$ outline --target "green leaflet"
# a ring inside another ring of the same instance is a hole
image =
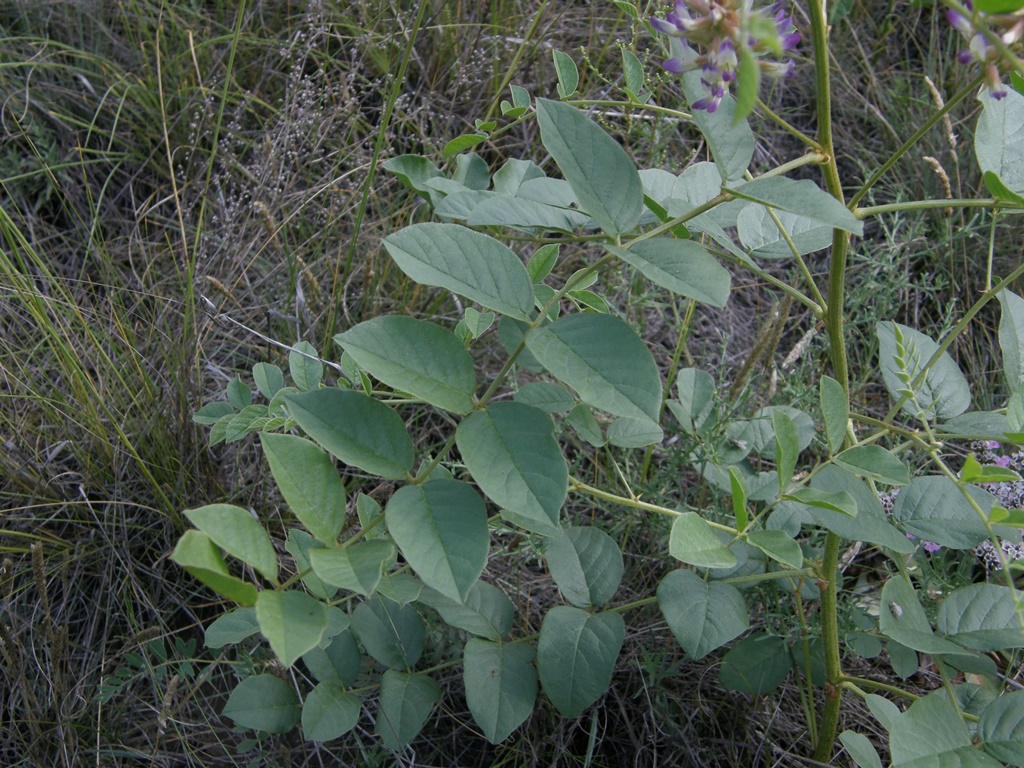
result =
[[[472,410],[476,378],[472,360],[460,341],[450,332],[433,323],[400,316],[383,316],[359,324],[344,333],[335,336],[336,343],[352,356],[362,369],[389,386],[412,395],[440,408],[462,414]]]
[[[322,581],[335,587],[352,591],[370,597],[376,590],[382,576],[383,571],[395,561],[395,547],[388,539],[361,541],[343,548],[321,548],[312,550],[309,559],[315,574]]]
[[[326,604],[301,592],[292,590],[283,592],[267,590],[260,593],[256,601],[256,615],[261,631],[284,666],[288,668],[302,655],[320,643],[328,624]]]
[[[411,471],[414,460],[414,448],[401,417],[387,406],[359,392],[334,388],[325,388],[286,397],[289,413],[306,433],[343,462],[388,479],[402,479]]]
[[[570,718],[578,716],[607,690],[625,635],[625,626],[622,617],[616,613],[591,614],[578,608],[558,605],[546,614],[541,628],[537,650],[537,662],[541,684],[546,694],[560,714]]]
[[[841,202],[809,180],[795,180],[782,176],[761,177],[742,185],[729,187],[727,191],[740,198],[802,216],[827,226],[847,231],[859,235],[863,234],[863,223]]]
[[[997,100],[985,94],[978,97],[983,106],[975,134],[974,146],[980,168],[984,172],[992,172],[998,176],[1003,185],[1015,193],[1024,193],[1024,96],[1010,88],[1004,98]]]
[[[680,645],[692,658],[699,659],[743,633],[749,626],[747,607],[738,589],[732,585],[716,582],[706,582],[694,573],[684,569],[676,569],[669,573],[658,586],[657,593],[658,604],[669,626]]]
[[[613,236],[630,232],[637,224],[644,209],[643,190],[638,173],[632,161],[620,145],[579,110],[566,104],[545,99],[538,99],[536,108],[542,141],[556,162],[578,198],[581,206],[606,233]]]
[[[926,363],[938,349],[939,345],[926,335],[914,329],[892,322],[882,322],[877,324],[877,334],[879,341],[879,361],[885,385],[892,398],[897,401],[903,397],[903,390],[908,388],[906,378],[911,383],[916,379]],[[922,383],[914,392],[918,403],[926,412],[933,411],[938,418],[947,419],[960,415],[971,405],[970,388],[963,374],[948,353],[944,352],[927,372]],[[916,415],[914,404],[909,400],[903,404],[903,410],[912,415]],[[900,363],[899,342],[901,338],[904,349],[902,364]]]
[[[459,426],[456,435],[458,448],[470,472],[480,487],[497,505],[513,512],[523,521],[536,520],[546,531],[549,526],[558,527],[561,508],[566,498],[568,486],[568,469],[561,449],[554,435],[554,425],[550,417],[539,409],[516,402],[497,402],[468,416]]]
[[[527,348],[552,375],[575,390],[584,401],[613,415],[657,422],[661,403],[662,387],[657,366],[649,350],[633,329],[623,321],[611,316],[592,313],[578,313],[560,319],[546,326],[530,330],[526,336]]]
[[[464,681],[467,703],[474,720],[480,727],[488,741],[495,745],[504,740],[532,714],[538,690],[537,674],[533,665],[534,649],[526,644],[502,644],[475,638],[467,641],[464,652]]]
[[[752,695],[761,695],[772,691],[784,682],[790,671],[792,664],[789,648],[783,638],[761,634],[749,636],[738,643],[724,656],[719,672],[721,684],[728,690],[743,692]]]
[[[1024,647],[1024,630],[1021,625],[1016,606],[1024,597],[1022,593],[1004,586],[992,584],[973,584],[957,589],[944,598],[940,606],[937,621],[937,629],[949,639],[968,648],[983,652],[992,652],[1012,648]]]
[[[1010,765],[1019,766],[1024,765],[1024,691],[1017,690],[999,697],[985,708],[980,717],[977,734],[986,753],[999,760]]]
[[[670,533],[669,548],[671,556],[683,562],[703,568],[730,568],[736,565],[736,555],[722,544],[713,528],[697,514],[692,512],[684,512],[675,519]]]
[[[675,293],[718,307],[724,306],[730,294],[731,280],[730,273],[696,241],[667,238],[655,238],[634,243],[628,249],[606,244],[606,249],[637,269],[652,282]]]
[[[332,545],[340,534],[345,518],[345,491],[334,463],[327,454],[311,441],[291,435],[261,432],[260,440],[276,483],[293,513],[318,540],[327,545]]]
[[[361,700],[354,694],[345,692],[341,687],[330,683],[319,683],[308,695],[303,705],[301,718],[303,733],[306,739],[314,741],[327,741],[340,737],[354,728],[358,720],[361,709]]]
[[[425,625],[418,613],[412,607],[399,605],[378,595],[358,605],[352,613],[351,628],[369,654],[380,663],[393,669],[404,669],[415,666],[423,651],[425,635]]]
[[[297,388],[302,391],[315,390],[319,385],[323,376],[323,364],[319,361],[316,348],[307,341],[299,341],[289,353],[289,367],[291,376]]]
[[[227,504],[213,504],[184,512],[185,517],[221,548],[254,568],[272,582],[276,581],[278,573],[277,557],[272,543],[263,525],[246,510],[236,506]]]
[[[405,558],[425,584],[453,599],[462,602],[480,575],[486,562],[489,546],[486,508],[482,500],[472,487],[458,480],[430,480],[420,486],[408,485],[398,490],[390,499],[385,510],[388,529]]]
[[[515,606],[502,590],[483,581],[476,581],[463,602],[457,602],[428,587],[422,591],[419,601],[435,609],[446,623],[470,633],[497,642],[505,638],[513,626]]]
[[[179,540],[170,558],[196,578],[220,594],[243,606],[254,606],[258,592],[255,586],[230,575],[227,567],[219,548],[206,533],[194,530],[187,530]]]
[[[385,672],[381,678],[379,705],[375,730],[386,748],[396,751],[402,750],[420,731],[441,697],[441,689],[434,680],[424,674],[409,674],[392,669]]]
[[[613,539],[602,531],[592,527],[571,527],[563,529],[563,536],[548,539],[544,551],[544,556],[552,576],[566,601],[578,607],[586,608],[603,605],[610,600],[618,589],[623,572],[623,560],[621,551]]]
[[[418,283],[444,288],[464,296],[496,312],[527,322],[533,309],[532,284],[524,266],[514,252],[493,238],[455,224],[422,223],[407,227],[384,238],[384,246],[401,270]]]
[[[291,730],[299,720],[300,710],[299,700],[292,685],[283,679],[271,674],[261,674],[244,679],[234,688],[221,714],[230,718],[239,726],[273,733],[285,733]]]
[[[893,509],[893,519],[902,524],[903,529],[919,538],[956,549],[966,549],[976,546],[988,537],[987,527],[953,481],[943,475],[916,477],[897,497]],[[995,502],[994,496],[975,486],[967,486],[966,491],[985,513],[991,510]]]

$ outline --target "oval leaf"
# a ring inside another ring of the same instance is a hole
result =
[[[424,674],[409,674],[392,669],[385,672],[381,678],[379,706],[375,729],[385,747],[395,751],[401,750],[417,736],[441,697],[441,689],[434,680]]]
[[[749,626],[748,611],[739,589],[731,585],[718,582],[708,583],[690,571],[678,569],[668,574],[659,585],[657,591],[658,604],[670,628],[683,650],[695,659],[699,659],[743,633]]]
[[[354,728],[359,718],[361,707],[361,702],[358,696],[344,691],[341,687],[328,683],[320,683],[309,693],[303,705],[301,719],[304,737],[312,741],[330,741],[343,735]]]
[[[1001,307],[1001,313],[998,333],[999,343],[1002,353],[1004,372],[1010,391],[1017,391],[1024,382],[1024,299],[1008,291],[1003,291],[998,296]]]
[[[724,306],[730,294],[731,280],[730,273],[696,241],[666,238],[655,238],[634,243],[628,249],[609,245],[604,247],[638,270],[652,282],[675,293],[718,307]]]
[[[187,530],[179,540],[170,558],[193,576],[220,594],[244,606],[253,606],[258,596],[258,591],[255,586],[230,575],[220,550],[206,533],[195,530]]]
[[[1017,606],[1024,597],[1021,592],[993,584],[974,584],[957,589],[946,597],[940,605],[937,621],[937,629],[951,640],[968,648],[987,653],[1012,648],[1024,647],[1024,634]]]
[[[344,524],[346,504],[344,487],[333,462],[328,455],[311,441],[291,435],[261,432],[260,440],[276,483],[291,510],[303,525],[320,541],[328,545],[334,544]]]
[[[523,520],[536,520],[545,527],[558,526],[561,508],[567,495],[568,483],[568,469],[560,447],[554,436],[554,425],[550,417],[536,408],[516,402],[491,403],[486,410],[473,413],[460,424],[456,433],[457,445],[469,471],[483,492],[498,505],[515,513]]]
[[[959,716],[945,691],[939,691],[916,700],[907,710],[894,719],[890,732],[890,749],[893,765],[898,766],[927,758],[934,759],[921,764],[978,766],[985,765],[998,765],[993,761],[988,763],[966,762],[956,760],[965,749],[977,753],[980,758],[985,755],[971,748],[971,741],[966,725]]]
[[[359,392],[334,388],[326,388],[288,396],[286,400],[290,414],[304,431],[341,461],[387,479],[402,479],[410,472],[414,461],[414,448],[401,417],[387,406]]]
[[[436,610],[447,624],[475,635],[495,641],[499,641],[505,637],[512,628],[515,610],[515,606],[500,588],[479,580],[471,589],[463,603],[457,602],[430,588],[424,589],[419,600]]]
[[[462,414],[467,413],[474,407],[473,396],[476,380],[472,359],[455,335],[432,323],[401,316],[383,316],[359,324],[344,333],[335,336],[335,342],[353,357],[360,367],[385,384],[443,409]]]
[[[745,184],[726,189],[737,197],[802,216],[825,225],[859,235],[863,234],[863,223],[841,202],[810,180],[796,180],[781,176],[758,178]]]
[[[540,680],[546,694],[561,715],[571,718],[576,717],[605,693],[610,683],[615,664],[625,636],[625,626],[622,617],[616,613],[591,614],[575,607],[559,606],[550,610],[545,616],[538,639],[537,660]]]
[[[464,680],[467,704],[475,722],[479,725],[488,741],[495,744],[505,740],[532,713],[538,690],[537,674],[532,664],[534,653],[533,648],[524,644],[501,644],[474,638],[466,643],[464,654]]]
[[[731,568],[736,565],[736,555],[722,544],[714,530],[698,514],[691,512],[684,512],[677,517],[672,526],[669,543],[669,550],[672,557],[695,566],[706,568]]]
[[[845,392],[839,382],[829,376],[823,376],[820,382],[820,399],[830,450],[834,452],[839,450],[842,446],[846,436],[846,431],[849,418],[849,403]]]
[[[922,539],[955,549],[968,549],[976,546],[989,537],[988,530],[985,523],[967,500],[955,482],[944,476],[928,476],[914,479],[908,486],[902,489],[893,506],[893,519],[901,523],[904,530]],[[967,486],[965,490],[986,514],[993,507],[995,500],[991,494],[975,486]]]
[[[422,223],[407,227],[384,238],[384,246],[402,271],[418,283],[444,288],[466,297],[494,311],[527,322],[533,309],[532,283],[524,265],[516,254],[494,238],[454,224]]]
[[[327,605],[302,592],[294,591],[279,592],[268,590],[260,593],[256,602],[256,615],[262,633],[285,668],[289,668],[302,655],[320,643],[328,624]]]
[[[885,449],[876,445],[865,445],[852,447],[833,458],[834,463],[855,475],[891,485],[907,485],[910,481],[910,470],[906,465]]]
[[[222,712],[224,716],[230,717],[238,726],[274,733],[286,733],[292,729],[299,720],[300,712],[299,700],[291,684],[275,675],[262,674],[247,678],[237,685],[231,694]]]
[[[316,575],[324,582],[336,587],[353,591],[368,597],[376,591],[384,570],[395,561],[395,546],[388,540],[380,539],[359,542],[343,548],[319,548],[310,552],[310,562]]]
[[[719,672],[721,684],[728,690],[743,692],[755,696],[769,693],[784,682],[792,666],[792,661],[788,646],[783,638],[761,634],[748,637],[738,643],[724,656]]]
[[[244,607],[239,607],[224,614],[213,621],[205,630],[205,646],[211,648],[220,648],[225,645],[237,643],[260,631],[254,608]]]
[[[1006,96],[998,100],[987,96],[978,98],[983,106],[975,134],[975,150],[981,171],[995,173],[1007,188],[1018,194],[1024,194],[1024,96],[1012,89],[1007,89]]]
[[[187,519],[210,538],[217,545],[233,556],[250,565],[271,581],[276,581],[278,573],[278,565],[275,551],[269,536],[261,523],[246,510],[236,506],[227,504],[214,504],[183,512]]]
[[[409,606],[400,606],[388,599],[377,596],[358,605],[352,613],[351,627],[368,653],[379,662],[394,669],[405,669],[415,665],[423,651],[425,632],[424,622],[417,612]]]
[[[892,398],[897,401],[903,397],[901,390],[908,388],[899,377],[904,376],[913,382],[926,364],[940,346],[925,334],[903,325],[889,321],[877,324],[877,334],[879,341],[879,359],[884,382]],[[959,415],[968,409],[971,402],[970,388],[965,377],[948,353],[943,352],[935,364],[927,372],[924,379],[915,392],[917,402],[926,412],[933,411],[940,419],[948,419]],[[902,338],[904,349],[903,365],[898,362],[897,334]],[[917,414],[914,404],[908,400],[903,406],[903,410],[913,416]]]
[[[988,754],[1005,763],[1015,766],[1024,766],[1024,691],[1017,690],[999,697],[985,709],[979,720],[977,735],[982,741],[983,747]]]
[[[442,479],[427,482],[421,486],[406,486],[398,490],[388,502],[385,512],[388,529],[403,555],[424,583],[454,600],[463,601],[483,570],[489,549],[489,537],[486,508],[482,500],[470,486],[459,481]]]
[[[538,99],[536,106],[542,141],[545,147],[549,151],[578,198],[580,205],[606,233],[613,236],[629,232],[636,226],[644,209],[643,190],[638,172],[626,151],[599,126],[590,120],[578,109],[569,105],[545,99]]]
[[[613,539],[602,531],[592,527],[573,527],[564,529],[563,536],[549,539],[544,549],[544,556],[552,576],[566,601],[576,606],[586,608],[603,605],[610,600],[618,589],[623,572],[623,559],[621,551]]]
[[[613,415],[658,422],[663,390],[658,369],[650,352],[632,328],[622,320],[608,315],[592,313],[578,313],[563,318],[547,326],[530,330],[525,338],[528,349],[553,376],[574,389],[584,401]]]

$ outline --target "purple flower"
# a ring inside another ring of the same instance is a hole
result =
[[[943,548],[942,545],[928,541],[922,541],[923,548],[929,553],[933,553]],[[910,533],[906,533],[906,537],[911,540],[917,540],[916,536]]]
[[[793,62],[773,62],[763,58],[767,53],[781,54],[795,47],[801,39],[781,0],[764,8],[755,10],[750,7],[751,0],[675,0],[673,8],[664,19],[652,18],[651,25],[660,32],[680,39],[682,54],[663,62],[666,70],[676,74],[701,70],[701,81],[708,95],[693,102],[692,109],[714,112],[737,78],[741,47],[753,55],[761,72],[775,77],[786,76],[792,72]]]
[[[1000,67],[1003,62],[999,50],[976,28],[974,20],[950,8],[946,13],[948,22],[968,41],[968,46],[957,53],[957,61],[964,65],[977,62],[983,66],[985,83],[990,96],[998,100],[1004,98],[1007,92],[1000,75]],[[980,11],[974,12],[969,0],[964,5],[994,33],[998,35],[1001,42],[1009,47],[1024,38],[1024,18],[1017,14],[1001,15],[987,15]]]

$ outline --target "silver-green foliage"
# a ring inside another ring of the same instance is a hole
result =
[[[245,728],[284,733],[300,722],[306,739],[324,742],[342,736],[357,724],[365,700],[350,689],[378,689],[375,730],[385,747],[399,751],[419,734],[443,694],[424,661],[431,626],[440,621],[463,634],[462,667],[469,710],[484,736],[494,744],[508,738],[533,712],[540,691],[564,717],[576,717],[602,697],[613,679],[627,629],[616,599],[625,566],[620,544],[596,527],[562,524],[566,498],[586,487],[571,478],[564,445],[575,435],[591,447],[646,448],[680,426],[694,448],[690,461],[707,483],[732,499],[731,510],[695,510],[666,499],[611,495],[626,505],[673,518],[665,549],[676,565],[657,586],[657,605],[685,654],[698,660],[740,638],[751,626],[743,585],[769,580],[814,602],[836,573],[822,573],[819,534],[875,547],[902,569],[914,536],[951,548],[966,549],[1022,523],[974,483],[1013,479],[1015,473],[968,462],[959,478],[938,460],[937,435],[996,430],[996,439],[1015,441],[1024,430],[1024,395],[1015,393],[1007,414],[969,414],[971,388],[945,346],[924,333],[892,322],[878,324],[881,382],[913,423],[860,436],[843,383],[822,375],[815,415],[789,406],[768,406],[747,417],[733,412],[713,374],[691,367],[672,372],[673,391],[664,392],[663,371],[629,315],[622,316],[598,293],[600,276],[623,270],[672,294],[717,306],[726,304],[732,282],[721,256],[757,272],[758,259],[796,257],[827,245],[834,231],[862,234],[862,219],[811,181],[772,176],[746,180],[754,136],[728,96],[718,114],[694,113],[717,165],[701,163],[679,175],[637,168],[622,146],[579,109],[562,102],[537,100],[515,85],[501,112],[508,119],[535,118],[561,179],[528,162],[511,159],[491,175],[479,155],[461,154],[451,178],[423,157],[396,157],[385,165],[427,200],[442,223],[415,223],[384,238],[384,247],[409,280],[456,294],[467,304],[457,325],[394,315],[369,319],[337,335],[342,376],[330,382],[313,346],[302,341],[289,354],[290,387],[279,367],[261,362],[252,369],[261,404],[239,377],[229,382],[226,401],[205,405],[194,418],[211,426],[211,443],[257,433],[282,500],[288,558],[281,559],[262,511],[216,503],[184,513],[195,528],[185,532],[171,558],[214,591],[239,605],[206,628],[209,647],[246,643],[259,633],[287,672],[301,659],[316,685],[299,687],[267,671],[248,676],[233,690],[223,713]],[[897,675],[915,670],[918,651],[958,669],[994,676],[988,653],[1024,646],[1020,592],[984,583],[946,594],[933,625],[913,584],[898,573],[880,591],[878,615],[849,634],[851,648],[877,654],[884,640]],[[877,695],[866,701],[889,734],[894,765],[1024,763],[1021,694],[997,696],[981,710],[974,737],[947,695],[936,693],[901,713]],[[779,686],[796,666],[813,681],[821,678],[820,646],[763,628],[733,644],[720,661],[720,681],[726,689],[762,696]],[[518,597],[483,579],[496,530],[512,526],[528,536],[567,604],[548,609],[535,636],[517,613]],[[985,104],[977,142],[982,165],[1012,186],[1018,182],[1017,161],[998,150],[1020,142],[1011,119],[1020,96],[1002,105]],[[554,231],[599,241],[586,267],[567,278],[559,277],[559,246],[547,244],[528,257],[497,239],[507,229],[538,236]],[[1011,390],[1022,387],[1024,300],[1004,291],[999,339]],[[406,423],[432,410],[451,428],[441,447],[415,446]],[[477,372],[475,346],[497,318],[497,336],[506,353],[496,371]],[[637,58],[623,51],[626,87],[633,103],[649,100]],[[864,737],[848,731],[839,738],[860,766],[881,764]],[[554,52],[562,98],[576,92],[579,75],[570,56]],[[448,145],[446,157],[476,144],[495,129],[492,122]],[[392,485],[384,509],[366,494],[383,480]],[[891,516],[881,508],[880,488],[899,490]],[[948,471],[920,473],[915,449]]]

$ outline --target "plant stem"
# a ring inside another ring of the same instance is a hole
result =
[[[826,702],[819,724],[813,759],[823,763],[829,763],[834,746],[842,696],[841,680],[842,671],[839,647],[837,605],[840,537],[830,531],[826,536],[823,560],[820,571],[822,638],[824,648]],[[827,191],[843,203],[844,199],[833,146],[828,38],[828,26],[826,16],[826,0],[810,0],[809,7],[812,29],[812,40],[816,79],[816,100],[818,127],[818,139],[822,152],[830,159],[822,168]],[[828,303],[825,313],[825,323],[829,338],[833,373],[849,400],[849,379],[843,319],[846,262],[850,235],[838,229],[834,231],[830,265]],[[849,434],[844,442],[851,443]]]
[[[853,691],[863,698],[867,695],[860,687],[867,687],[885,691],[889,693],[909,699],[913,701],[918,699],[919,697],[899,687],[869,679],[847,676],[843,675],[841,679],[842,686]]]
[[[998,209],[1005,208],[1013,210],[1019,210],[1021,206],[1014,203],[993,198],[984,198],[980,199],[938,199],[913,201],[880,205],[854,209],[853,213],[857,218],[862,220],[871,216],[900,211],[914,211],[949,208],[983,208]]]
[[[679,517],[684,512],[642,501],[637,498],[625,497],[610,493],[584,483],[575,477],[569,477],[569,491],[581,492],[593,497],[598,498],[628,507],[649,511],[672,517]],[[705,519],[706,523],[711,527],[734,536],[738,533],[734,528]]]
[[[854,207],[896,162],[954,107],[970,94],[977,90],[984,77],[979,75],[951,98],[942,108],[937,111],[897,150],[886,161],[862,186],[850,201],[850,206]]]

